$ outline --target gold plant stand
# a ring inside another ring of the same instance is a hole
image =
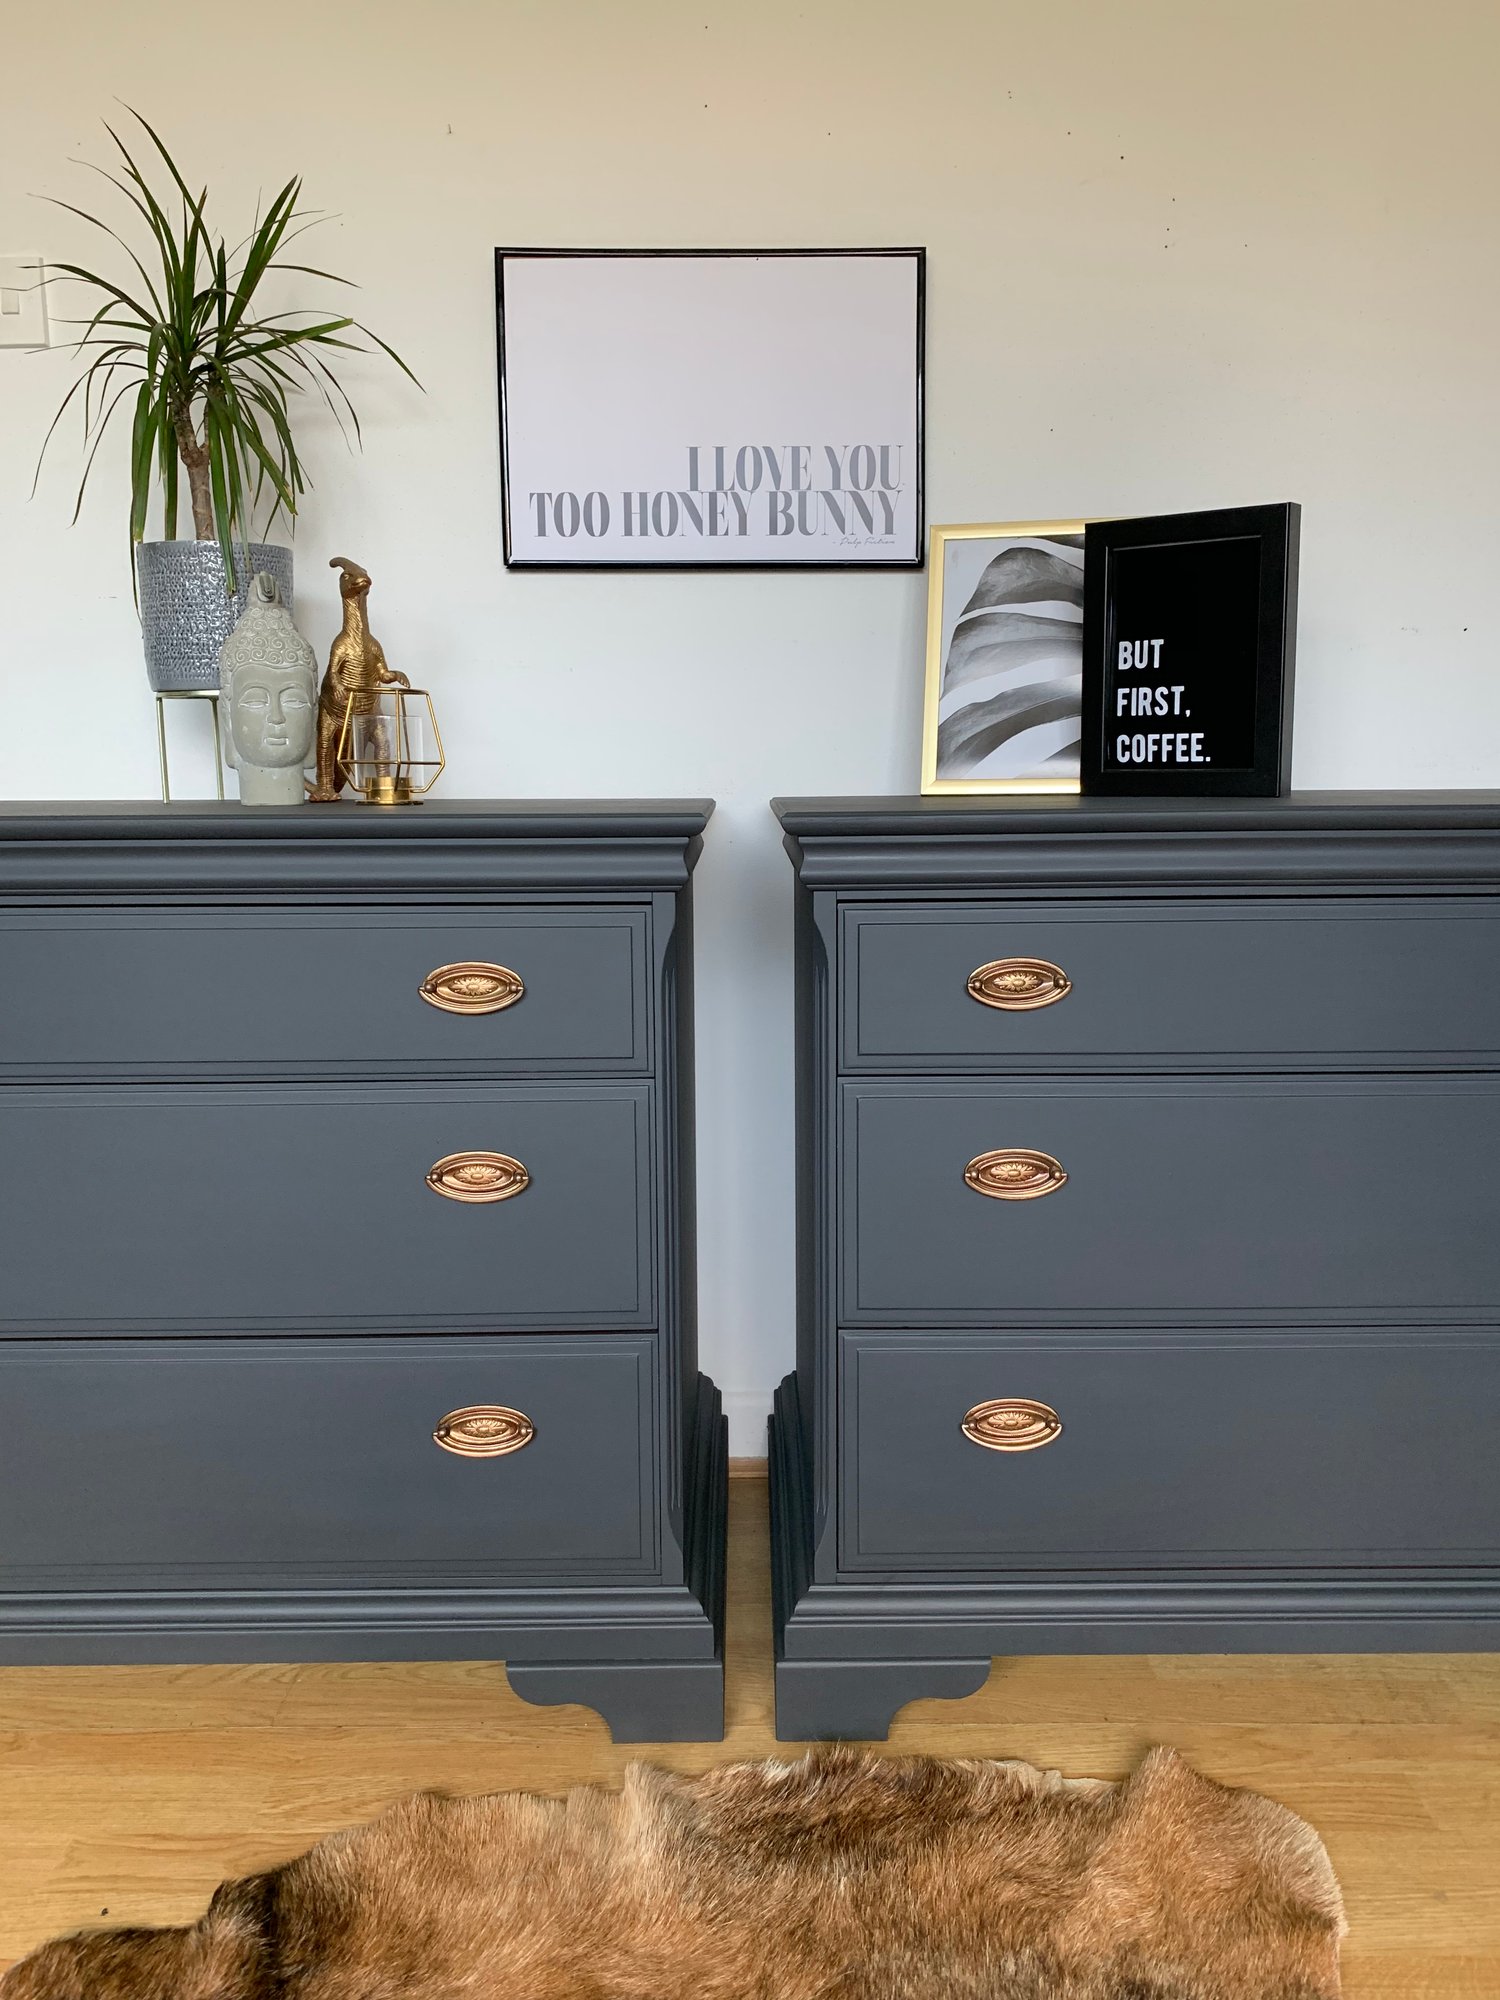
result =
[[[223,757],[219,708],[220,690],[206,689],[155,691],[161,796],[163,801],[171,800],[165,709],[166,702],[185,701],[206,701],[210,704],[216,780],[216,797],[221,801],[225,798]]]

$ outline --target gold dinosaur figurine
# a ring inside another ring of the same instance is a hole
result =
[[[328,565],[342,571],[339,585],[343,606],[343,627],[333,643],[319,695],[316,752],[316,778],[307,795],[312,802],[332,802],[346,781],[337,764],[337,746],[352,695],[354,714],[370,714],[377,690],[383,686],[411,687],[407,676],[388,667],[382,646],[370,632],[366,603],[372,580],[360,565],[339,556]]]

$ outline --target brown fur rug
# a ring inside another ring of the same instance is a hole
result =
[[[742,1763],[688,1779],[637,1764],[616,1793],[585,1787],[560,1800],[518,1795],[410,1798],[370,1825],[329,1837],[290,1865],[223,1886],[192,1928],[99,1932],[47,1945],[0,1981],[0,2000],[1332,2000],[1339,1992],[1340,1893],[1319,1838],[1303,1821],[1261,1797],[1205,1781],[1170,1751],[1155,1750],[1123,1785],[1065,1779],[1020,1764],[891,1757],[832,1749],[792,1762]]]

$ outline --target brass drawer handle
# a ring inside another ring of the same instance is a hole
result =
[[[977,1445],[990,1450],[1012,1452],[1032,1450],[1052,1443],[1062,1434],[1063,1426],[1055,1410],[1044,1403],[1024,1398],[1001,1398],[978,1404],[968,1411],[961,1424],[962,1433]]]
[[[1006,1011],[1027,1011],[1051,1005],[1065,998],[1072,989],[1072,983],[1060,967],[1048,961],[1027,957],[1008,957],[980,966],[968,977],[967,990],[973,999],[987,1006]]]
[[[427,1184],[439,1195],[463,1203],[494,1203],[520,1195],[530,1184],[530,1174],[518,1160],[500,1153],[485,1151],[468,1151],[448,1155],[436,1162],[426,1176]]]
[[[525,995],[524,982],[518,974],[503,965],[473,961],[440,966],[427,975],[419,989],[420,996],[430,1004],[445,1011],[463,1015],[479,1015],[497,1012],[513,1005]]]
[[[535,1437],[535,1425],[524,1413],[505,1406],[482,1405],[465,1407],[451,1412],[442,1419],[432,1434],[434,1442],[445,1451],[464,1457],[478,1458],[503,1456],[523,1449]]]
[[[1058,1160],[1046,1153],[1024,1148],[1001,1148],[980,1155],[970,1161],[964,1171],[964,1180],[971,1189],[988,1197],[1009,1201],[1029,1200],[1052,1193],[1067,1183],[1068,1176]]]

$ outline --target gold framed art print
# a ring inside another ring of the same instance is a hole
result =
[[[924,794],[1071,793],[1079,792],[1082,695],[1084,524],[1083,520],[935,526],[930,531],[928,624],[921,790]]]

